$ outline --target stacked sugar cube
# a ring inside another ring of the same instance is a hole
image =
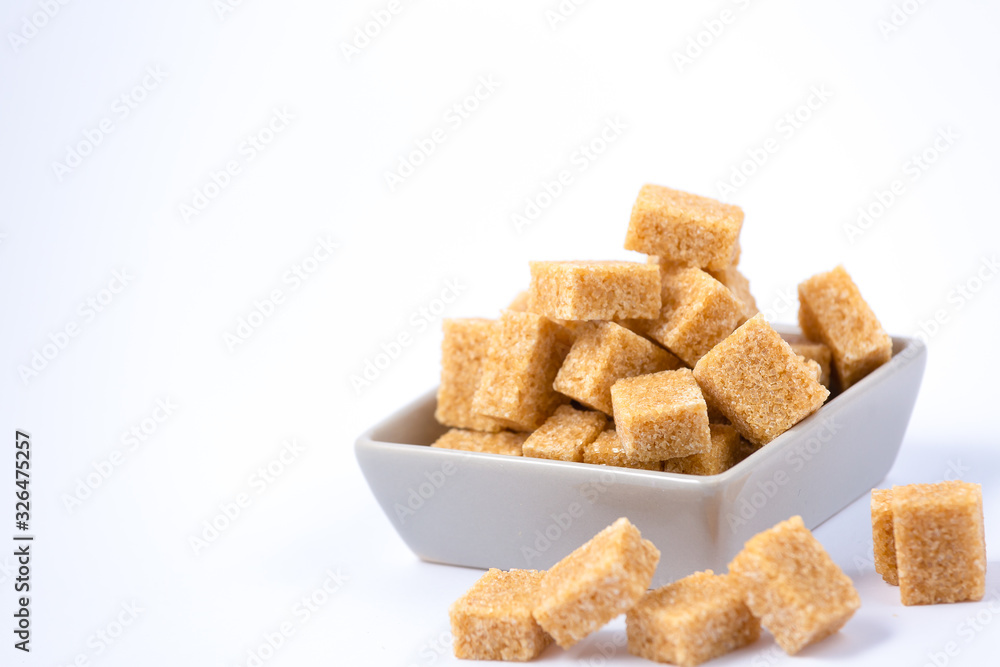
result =
[[[843,267],[813,277],[799,285],[801,338],[787,342],[759,315],[747,280],[738,269],[743,212],[739,207],[657,185],[645,185],[633,207],[624,248],[648,254],[645,262],[609,261],[531,262],[531,288],[517,297],[498,319],[454,319],[445,321],[441,380],[435,417],[451,429],[434,446],[691,474],[719,474],[771,441],[819,408],[830,397],[830,387],[848,388],[891,357],[891,341]]]

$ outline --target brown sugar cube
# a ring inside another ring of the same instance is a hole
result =
[[[981,600],[985,590],[986,555],[984,535],[981,485],[959,481],[948,481],[935,484],[917,484],[893,487],[891,501],[894,543],[901,598],[903,605],[917,605]]]
[[[735,268],[738,266],[741,256],[741,241],[737,238],[732,257],[729,263],[729,268]],[[683,263],[673,262],[666,260],[661,260],[660,256],[652,255],[647,255],[647,263],[670,265],[684,265]],[[726,270],[708,269],[704,269],[715,277],[715,273]]]
[[[627,457],[639,461],[659,461],[707,451],[712,444],[706,402],[691,370],[687,368],[622,379],[613,384],[611,391],[616,428]]]
[[[584,447],[582,455],[584,463],[650,470],[662,471],[662,465],[660,461],[641,462],[630,460],[627,456],[616,431],[613,427],[605,430],[591,443]]]
[[[479,386],[473,398],[472,408],[474,412],[494,419],[503,426],[513,430],[531,431],[539,427],[558,406],[568,400],[552,389],[552,383],[571,345],[572,335],[561,326],[537,314],[504,311],[492,336]]]
[[[803,523],[800,516],[793,517],[751,538],[729,565],[729,572],[738,578],[744,590],[746,603],[750,610],[773,635],[779,646],[791,655],[839,630],[860,606],[860,598],[851,580],[836,564]]]
[[[831,271],[813,276],[799,285],[799,322],[803,332],[809,339],[823,343],[829,347],[842,389],[846,389],[889,360],[892,353],[892,342],[847,272],[841,265]]]
[[[677,473],[697,475],[715,475],[726,471],[738,462],[739,458],[741,438],[736,430],[730,426],[718,424],[710,424],[711,442],[709,449],[701,453],[667,460],[663,462],[664,471]]]
[[[554,319],[573,320],[604,320],[638,318],[655,318],[660,309],[660,281],[658,268],[643,263],[620,261],[559,261],[541,262],[530,262],[531,277],[529,310]]]
[[[478,318],[462,319],[445,319],[443,323],[441,378],[438,390],[435,417],[439,423],[453,427],[496,432],[503,427],[493,419],[475,413],[472,408],[473,397],[479,385],[491,338],[497,321]]]
[[[574,340],[594,326],[593,322],[585,320],[569,320],[553,319],[553,321],[565,327],[572,335]],[[518,312],[531,312],[530,303],[530,290],[525,290],[518,293],[506,309]]]
[[[812,361],[816,362],[820,368],[820,383],[829,389],[831,380],[831,368],[832,356],[829,348],[825,345],[821,343],[817,343],[801,342],[797,343],[794,342],[790,344],[791,349],[798,355]]]
[[[433,442],[432,447],[484,453],[500,454],[518,456],[522,456],[522,446],[528,434],[505,431],[490,433],[459,429],[451,429]]]
[[[649,318],[631,318],[627,319],[618,319],[613,322],[619,325],[638,335],[648,339],[646,332],[648,326],[653,320]],[[596,326],[600,322],[592,322],[591,325]]]
[[[530,296],[530,292],[527,290],[523,290],[517,294],[506,309],[518,312],[526,312],[529,310]]]
[[[730,290],[744,308],[738,325],[742,325],[747,320],[759,312],[754,298],[750,290],[749,281],[734,265],[721,270],[709,271],[710,275]]]
[[[574,340],[592,328],[596,323],[585,320],[571,320],[553,319],[553,321],[567,329],[570,333]],[[508,306],[506,310],[511,310],[519,312],[531,312],[530,303],[530,290],[525,290],[518,293]]]
[[[743,305],[728,288],[707,273],[697,268],[680,268],[672,266],[662,270],[662,307],[658,317],[647,325],[643,333],[666,347],[692,368],[699,359],[736,329],[743,315]]]
[[[538,604],[534,610],[534,617],[542,628],[563,648],[568,648],[633,606],[647,590],[661,555],[652,543],[642,538],[639,530],[625,518],[620,518],[553,566],[542,579]]]
[[[722,203],[712,199],[660,186],[648,184],[642,187],[633,207],[624,248],[658,256],[665,262],[716,270],[727,268],[736,256],[736,248],[744,216],[739,207]]]
[[[596,326],[597,322],[584,320],[570,320],[552,319],[552,321],[566,329],[569,333],[573,341]],[[530,296],[528,292],[522,292],[517,299],[511,303],[507,310],[514,310],[518,312],[531,312],[528,300]],[[520,300],[523,295],[524,300]],[[644,322],[645,320],[638,320]]]
[[[820,384],[813,369],[803,363],[782,338],[761,316],[757,315],[749,320],[699,361],[693,372],[707,400],[727,417],[740,434],[757,446],[766,444],[819,408],[829,395],[829,390]]]
[[[537,430],[530,434],[523,444],[522,451],[523,456],[578,462],[583,462],[583,449],[598,437],[606,425],[606,416],[598,412],[577,410],[568,405],[562,405]]]
[[[871,511],[875,570],[883,577],[886,582],[892,585],[899,585],[893,529],[892,498],[892,489],[873,489],[871,493]]]
[[[821,366],[815,361],[807,358],[801,355],[796,355],[800,362],[806,366],[818,382],[822,383],[823,372]]]
[[[652,342],[618,324],[610,322],[600,322],[577,338],[558,373],[554,383],[555,389],[587,406],[607,413],[612,414],[611,386],[621,378],[680,368],[682,364],[674,355]]]
[[[646,594],[626,615],[628,648],[631,654],[653,661],[691,667],[755,642],[760,634],[760,622],[752,615],[744,602],[742,590],[732,575],[716,575],[710,570],[695,573]]]
[[[535,658],[552,642],[551,637],[533,620],[532,611],[539,599],[540,585],[544,572],[514,569],[507,572],[491,568],[461,597],[451,605],[449,612],[454,654],[459,659],[484,660],[527,661]]]
[[[571,336],[571,340],[574,342],[582,336],[590,331],[597,326],[598,322],[582,320],[553,320],[568,330]]]

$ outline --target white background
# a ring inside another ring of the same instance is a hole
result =
[[[436,383],[441,322],[424,314],[452,281],[461,292],[444,316],[493,315],[527,283],[527,259],[635,257],[621,248],[631,203],[647,181],[715,196],[737,170],[753,171],[727,198],[745,209],[742,264],[761,308],[778,321],[794,321],[796,306],[785,298],[803,278],[844,262],[890,333],[927,337],[931,356],[916,412],[889,485],[959,476],[983,483],[991,561],[984,603],[906,609],[871,569],[867,504],[862,498],[815,533],[858,585],[865,606],[839,635],[808,650],[796,665],[847,657],[854,664],[983,664],[1000,650],[996,535],[1000,536],[995,413],[1000,293],[992,263],[1000,246],[996,209],[1000,7],[983,1],[908,3],[892,33],[879,28],[894,12],[893,2],[588,2],[554,25],[546,15],[557,3],[402,2],[386,27],[349,58],[343,49],[388,2],[65,2],[4,2],[0,54],[0,305],[3,313],[0,412],[5,471],[12,467],[15,428],[32,435],[33,637],[30,657],[11,649],[12,557],[0,554],[0,665],[243,665],[287,621],[295,631],[263,665],[448,665],[447,608],[481,573],[420,562],[406,549],[368,491],[354,461],[352,442],[361,431]],[[543,659],[598,664],[622,636],[621,620],[567,653],[551,647]],[[512,221],[562,168],[573,182],[520,232]],[[402,183],[390,189],[384,177],[439,127],[445,139]],[[196,552],[190,540],[242,493],[250,500],[230,526]],[[768,638],[715,664],[776,664],[786,661]],[[351,382],[400,333],[411,342],[365,387]],[[846,228],[897,179],[899,195],[860,235]],[[476,92],[481,77],[497,84],[459,124],[448,111]],[[592,160],[577,153],[611,120],[623,129]],[[293,439],[300,450],[268,484],[255,477]],[[295,605],[324,586],[337,590],[305,617]],[[4,472],[0,516],[13,523],[12,473]],[[319,238],[339,244],[332,257],[308,263]],[[251,314],[276,289],[283,298],[268,318]],[[258,324],[239,345],[226,341],[247,318]],[[288,272],[305,264],[316,270],[299,284]],[[914,173],[912,160],[927,150],[934,163]],[[148,431],[134,448],[122,436],[132,428]],[[217,174],[231,161],[240,169],[228,181]],[[176,404],[169,417],[155,410],[158,400]],[[763,166],[744,162],[769,146]],[[613,661],[638,661],[616,646]],[[212,196],[193,214],[196,192]],[[978,613],[982,626],[959,625]]]

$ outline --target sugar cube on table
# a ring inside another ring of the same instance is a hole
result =
[[[778,645],[789,654],[795,654],[803,648],[836,632],[846,623],[860,606],[860,598],[850,578],[839,568],[797,515],[750,539],[729,565],[729,573],[737,577],[744,591],[746,604],[755,617],[760,619],[761,625],[773,634]]]
[[[883,578],[886,582],[892,585],[899,585],[893,529],[892,498],[892,489],[873,489],[871,493],[871,510],[875,569]]]
[[[905,606],[981,600],[985,591],[986,555],[984,534],[981,485],[959,481],[946,481],[935,484],[916,484],[892,487],[891,494],[892,526],[897,572],[902,602]]]
[[[539,600],[533,614],[539,624],[562,648],[568,648],[633,606],[647,591],[661,554],[652,543],[642,538],[639,530],[625,518],[620,518],[554,565],[542,578]]]
[[[717,575],[709,570],[690,575],[646,594],[626,615],[628,650],[634,655],[658,662],[693,667],[757,641],[760,634],[760,622],[750,612],[743,599],[743,592],[735,577],[728,575]]]
[[[544,573],[532,570],[506,570],[490,569],[461,597],[453,603],[449,611],[454,654],[459,659],[485,660],[526,661],[535,659],[553,640],[534,620],[532,612],[539,599],[540,584]]]

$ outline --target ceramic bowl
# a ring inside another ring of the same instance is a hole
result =
[[[619,517],[628,517],[662,552],[653,587],[706,568],[721,572],[749,537],[797,514],[812,529],[879,484],[896,459],[917,396],[926,361],[926,347],[917,339],[894,337],[893,359],[826,403],[819,410],[728,471],[715,476],[696,476],[521,457],[474,453],[428,447],[445,429],[434,420],[435,392],[429,392],[364,433],[356,442],[356,457],[372,491],[394,528],[417,556],[428,561],[474,567],[546,569]],[[782,335],[794,335],[796,331],[785,327]]]

